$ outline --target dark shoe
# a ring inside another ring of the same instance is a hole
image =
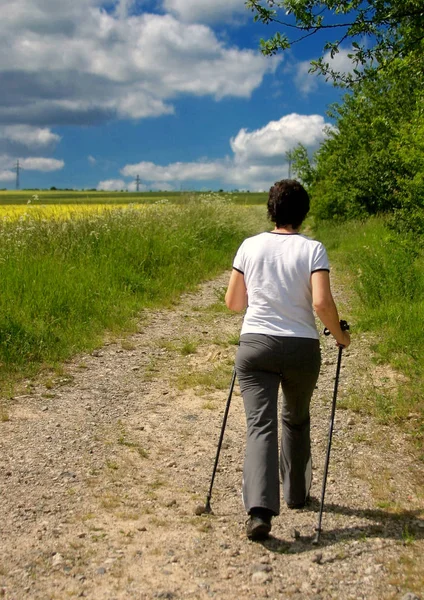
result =
[[[255,541],[263,540],[267,538],[271,530],[271,524],[272,512],[266,509],[255,508],[251,510],[249,518],[247,522],[246,529],[246,533],[248,538]]]
[[[271,530],[271,523],[264,520],[259,517],[250,516],[247,522],[246,531],[247,536],[250,540],[255,541],[263,540],[267,538]]]

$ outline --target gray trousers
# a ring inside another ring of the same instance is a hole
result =
[[[261,334],[243,334],[236,358],[236,371],[244,403],[247,426],[246,450],[243,477],[243,501],[248,514],[253,507],[267,508],[277,515],[280,509],[279,470],[282,478],[284,499],[289,504],[299,504],[304,502],[309,492],[312,479],[310,440],[310,401],[318,378],[321,360],[319,339],[273,336]],[[282,434],[280,458],[278,448],[278,394],[280,383],[283,391],[282,418]]]

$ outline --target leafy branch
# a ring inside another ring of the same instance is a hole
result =
[[[367,6],[360,0],[327,0],[323,2],[316,0],[246,0],[246,7],[254,13],[254,21],[281,26],[282,30],[277,32],[269,38],[260,42],[261,50],[264,55],[270,56],[287,49],[322,31],[333,32],[337,30],[342,32],[340,39],[327,41],[323,48],[323,53],[329,50],[331,59],[340,51],[342,43],[350,39],[352,51],[348,55],[352,62],[352,73],[341,73],[333,69],[323,56],[311,62],[311,71],[317,71],[341,86],[351,86],[355,83],[370,76],[372,70],[384,68],[391,55],[398,57],[414,50],[421,40],[420,34],[424,29],[424,8],[420,0],[367,0]],[[340,18],[335,22],[327,22],[330,17],[344,17],[348,20]],[[300,37],[292,37],[288,34],[294,31],[301,33]],[[283,11],[287,17],[279,16]]]

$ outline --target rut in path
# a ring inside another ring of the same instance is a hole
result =
[[[311,507],[293,512],[284,507],[273,525],[273,536],[262,544],[247,542],[244,530],[245,517],[240,496],[245,430],[242,402],[236,385],[212,500],[215,516],[194,516],[194,507],[206,499],[233,363],[241,318],[222,309],[222,290],[228,280],[228,272],[186,296],[175,309],[143,312],[138,333],[75,359],[64,367],[66,374],[45,385],[37,383],[28,394],[16,398],[9,411],[10,420],[0,424],[0,598],[46,600],[84,597],[93,600],[216,598],[376,599],[403,598],[408,591],[420,597],[423,588],[424,554],[423,466],[415,458],[408,439],[400,431],[348,410],[337,410],[323,524],[322,545],[318,548],[310,545],[316,524],[337,351],[333,341],[322,339],[323,366],[312,409],[314,477]],[[339,392],[340,406],[348,393],[362,393],[393,378],[387,369],[383,375],[373,367],[366,339],[354,335],[352,346],[344,352]]]

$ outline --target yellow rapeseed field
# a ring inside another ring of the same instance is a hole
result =
[[[97,215],[114,210],[142,209],[146,206],[138,204],[60,204],[38,205],[30,203],[23,205],[4,205],[0,206],[0,219],[10,221],[14,221],[22,218],[36,220],[67,220],[70,218],[84,218],[90,215],[96,214]]]

